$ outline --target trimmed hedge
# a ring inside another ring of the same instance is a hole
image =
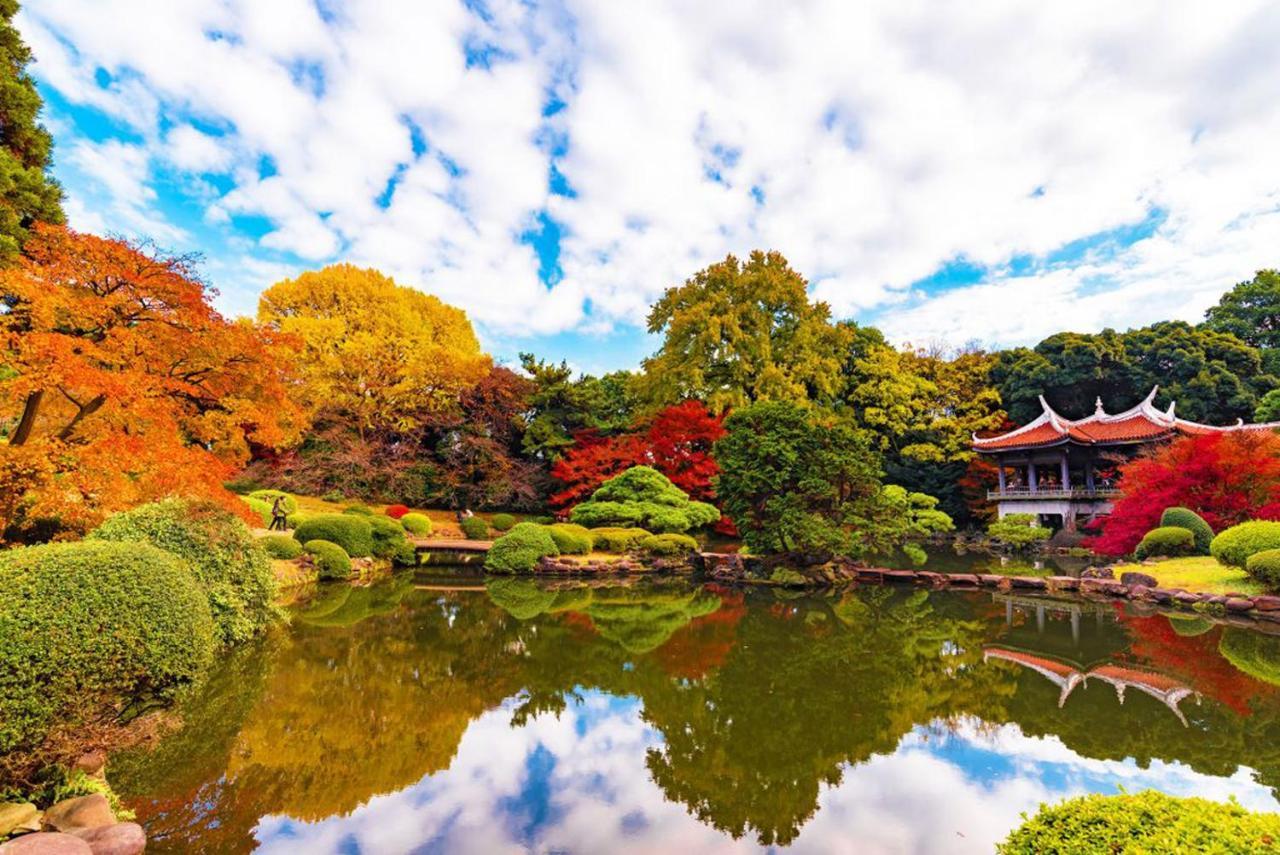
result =
[[[1235,803],[1219,803],[1200,798],[1178,798],[1149,790],[1135,794],[1088,795],[1041,807],[1040,812],[1028,818],[996,849],[1000,855],[1040,855],[1044,853],[1194,852],[1249,853],[1274,850],[1280,835],[1280,814],[1251,812]]]
[[[263,527],[269,526],[272,520],[271,507],[270,503],[263,500],[249,496],[241,496],[241,501],[245,503],[261,520]]]
[[[649,555],[662,556],[672,556],[686,554],[697,549],[697,541],[691,536],[673,533],[649,535],[638,542],[638,548]]]
[[[385,516],[375,516],[367,519],[371,526],[373,541],[373,548],[372,553],[374,557],[393,559],[402,559],[406,548],[411,548],[406,539],[404,527],[397,521]]]
[[[486,556],[485,568],[493,572],[507,573],[532,571],[541,557],[560,555],[559,550],[547,527],[531,523],[520,523],[496,540]]]
[[[271,489],[261,489],[249,493],[249,497],[255,499],[265,502],[269,510],[277,497],[283,497],[284,501],[283,505],[283,509],[287,515],[298,512],[298,504],[295,498],[289,494],[283,491]]]
[[[1185,528],[1176,526],[1163,526],[1148,531],[1136,547],[1134,554],[1140,560],[1150,557],[1188,555],[1195,551],[1194,533]]]
[[[513,515],[506,513],[498,513],[491,517],[490,524],[495,531],[502,532],[509,531],[516,523],[516,519]]]
[[[592,551],[594,540],[589,530],[581,526],[565,523],[558,523],[546,527],[561,554],[576,554],[585,555]]]
[[[651,535],[649,531],[639,528],[604,527],[590,530],[594,543],[594,548],[602,552],[623,553],[636,549],[643,540]]]
[[[275,559],[290,560],[298,558],[302,553],[302,547],[295,539],[288,535],[276,534],[259,538],[259,542],[271,558]]]
[[[432,534],[433,526],[431,520],[426,514],[414,512],[410,512],[400,517],[399,520],[403,528],[411,534],[423,536]]]
[[[350,577],[352,568],[351,558],[345,550],[338,544],[328,541],[317,539],[308,542],[302,547],[312,558],[321,580],[343,580]]]
[[[399,520],[408,513],[410,509],[406,505],[400,504],[393,504],[387,506],[384,510],[384,514],[394,520]]]
[[[463,519],[459,526],[467,539],[476,540],[484,540],[488,538],[489,534],[489,525],[482,519],[474,516]]]
[[[1199,514],[1188,508],[1175,506],[1165,509],[1161,516],[1160,527],[1174,526],[1184,528],[1192,532],[1194,538],[1195,554],[1200,555],[1208,555],[1214,535],[1212,528]]]
[[[115,713],[114,706],[141,697],[169,698],[176,689],[199,678],[211,662],[215,651],[215,628],[207,598],[186,561],[149,544],[89,540],[0,551],[0,753],[37,745],[54,724],[71,727]]]
[[[280,613],[274,604],[276,582],[268,556],[243,521],[217,504],[203,500],[169,499],[145,505],[111,516],[89,535],[88,539],[133,543],[147,543],[174,554],[188,562],[207,598],[221,644],[234,644],[251,637],[279,618]]]
[[[364,505],[358,504],[354,504],[348,506],[343,509],[342,513],[351,515],[364,516],[376,516],[375,512],[370,508]]]
[[[1255,553],[1246,560],[1246,570],[1251,577],[1257,580],[1270,588],[1280,588],[1280,549],[1270,549]]]
[[[367,557],[373,554],[374,546],[373,528],[368,518],[361,515],[344,513],[342,514],[319,514],[311,516],[298,525],[294,531],[294,538],[304,545],[313,540],[327,541],[338,544],[350,557]]]
[[[1267,550],[1280,548],[1280,522],[1264,521],[1250,521],[1233,526],[1216,535],[1211,543],[1210,554],[1222,564],[1243,568],[1247,567],[1247,559],[1253,554]]]

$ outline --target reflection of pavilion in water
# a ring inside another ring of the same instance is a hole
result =
[[[1012,662],[1040,674],[1059,688],[1058,708],[1062,708],[1073,691],[1082,684],[1086,689],[1091,678],[1114,686],[1120,705],[1124,703],[1126,689],[1132,688],[1151,696],[1170,709],[1185,727],[1189,724],[1179,708],[1180,701],[1193,694],[1199,703],[1199,693],[1166,675],[1113,663],[1111,654],[1123,648],[1123,633],[1109,608],[1105,604],[1051,600],[1041,598],[995,595],[1005,604],[1007,633],[1002,643],[984,645],[984,661],[995,659]],[[1014,621],[1019,611],[1035,614],[1035,631],[1033,636],[1029,624]],[[1061,631],[1065,619],[1070,635]],[[1088,614],[1093,620],[1083,621]]]

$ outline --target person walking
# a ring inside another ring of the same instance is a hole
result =
[[[271,513],[272,520],[268,529],[273,531],[277,530],[282,531],[287,531],[287,512],[285,508],[285,496],[277,496],[272,504]]]

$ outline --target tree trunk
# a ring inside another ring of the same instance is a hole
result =
[[[62,440],[68,439],[81,421],[96,412],[106,401],[106,397],[103,395],[96,396],[83,406],[79,408],[76,414],[71,420],[58,434],[58,438]]]
[[[15,432],[10,439],[10,445],[17,446],[25,444],[33,431],[44,394],[44,390],[40,390],[29,393],[25,402],[23,413]]]

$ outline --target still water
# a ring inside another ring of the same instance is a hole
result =
[[[149,852],[389,853],[410,852],[730,852],[785,848],[790,852],[986,852],[1040,802],[1087,791],[1154,788],[1280,811],[1280,688],[1280,644],[1272,638],[1192,620],[1130,614],[1111,604],[1057,604],[999,595],[871,586],[823,597],[651,582],[545,586],[515,579],[459,586],[402,579],[368,588],[328,587],[296,611],[290,627],[230,658],[184,712],[185,726],[153,750],[113,756],[110,777],[152,837]]]

